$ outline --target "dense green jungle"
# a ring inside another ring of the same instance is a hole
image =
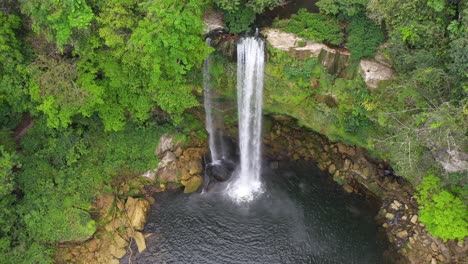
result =
[[[92,208],[98,194],[107,193],[125,197],[118,189],[119,182],[140,175],[158,164],[154,151],[162,134],[168,133],[187,143],[192,139],[206,140],[204,122],[198,113],[203,113],[201,71],[204,59],[211,53],[216,63],[211,72],[225,96],[234,96],[236,63],[205,43],[203,15],[212,9],[223,12],[227,31],[233,38],[243,32],[254,30],[262,14],[285,4],[283,0],[0,0],[0,263],[53,263],[59,243],[85,240],[94,234],[101,224]],[[318,132],[333,141],[361,147],[373,157],[387,162],[398,175],[408,180],[415,188],[420,220],[432,235],[446,241],[464,241],[468,235],[468,130],[468,0],[320,0],[315,2],[320,12],[314,14],[303,8],[289,18],[275,19],[270,26],[334,48],[350,50],[351,58],[344,74],[331,74],[314,58],[293,58],[286,52],[269,47],[265,73],[264,112],[294,117],[300,126]],[[377,51],[388,61],[395,73],[392,79],[380,83],[377,88],[368,88],[358,71],[360,59],[374,57]],[[449,166],[450,161],[460,166]]]

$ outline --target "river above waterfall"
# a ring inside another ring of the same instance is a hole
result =
[[[372,205],[361,197],[343,192],[339,186],[326,177],[316,168],[297,164],[281,164],[277,170],[264,170],[262,177],[267,191],[250,203],[237,204],[221,192],[185,194],[179,191],[162,192],[155,195],[156,202],[150,210],[148,222],[144,232],[154,234],[147,239],[147,249],[143,253],[135,255],[132,263],[275,263],[391,263],[383,259],[386,243],[379,239],[378,228],[373,219],[376,212]],[[121,263],[128,263],[126,257]]]

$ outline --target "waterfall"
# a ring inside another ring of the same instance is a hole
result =
[[[264,66],[264,41],[258,37],[244,37],[239,40],[237,47],[237,59],[238,63],[237,70],[238,112],[239,118],[239,134],[240,164],[232,181],[228,186],[228,195],[238,201],[248,201],[252,200],[255,194],[262,191],[262,186],[260,178],[261,170],[261,137],[262,115],[263,84]]]
[[[220,154],[217,148],[216,143],[216,132],[214,128],[214,119],[215,119],[213,111],[214,107],[213,94],[211,83],[210,71],[211,63],[211,55],[205,59],[203,67],[203,81],[204,101],[204,105],[206,117],[206,129],[209,135],[209,145],[211,156],[212,163],[218,163],[221,159]],[[211,44],[211,39],[207,37],[206,43],[209,47]],[[220,135],[217,136],[220,137]]]

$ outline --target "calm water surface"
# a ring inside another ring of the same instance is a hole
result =
[[[289,165],[277,170],[264,172],[265,193],[249,204],[235,204],[220,191],[215,190],[202,194],[184,194],[178,191],[160,193],[155,196],[157,202],[151,209],[148,222],[144,231],[154,233],[147,241],[147,250],[133,257],[133,263],[205,263],[209,264],[232,263],[321,263],[384,263],[383,254],[386,244],[378,238],[376,225],[373,220],[375,213],[366,201],[359,197],[345,193],[335,184],[327,179],[316,169],[295,164],[294,166]],[[121,263],[129,263],[126,257]]]

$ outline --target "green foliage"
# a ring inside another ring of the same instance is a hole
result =
[[[159,106],[173,116],[176,121],[180,121],[180,115],[186,109],[199,104],[191,93],[191,87],[184,78],[191,69],[201,65],[204,59],[210,51],[201,37],[203,30],[201,17],[206,6],[205,1],[197,0],[175,1],[161,3],[147,2],[146,6],[148,13],[147,17],[140,22],[129,41],[133,50],[142,62],[141,67],[151,72],[148,89],[154,93],[155,99]]]
[[[0,254],[5,254],[10,248],[15,231],[14,226],[17,220],[16,210],[14,209],[16,199],[12,193],[15,186],[13,168],[20,167],[17,156],[6,151],[2,145],[0,145],[0,219]]]
[[[290,20],[286,22],[278,21],[273,25],[276,27],[284,27],[283,29],[288,32],[294,33],[301,37],[311,40],[321,42],[330,43],[336,45],[340,45],[343,41],[343,33],[341,32],[341,28],[337,20],[331,17],[329,17],[320,14],[310,13],[305,9],[300,9],[297,14],[293,15]]]
[[[259,14],[263,12],[268,8],[271,9],[285,2],[284,0],[237,0],[233,1],[229,0],[215,0],[214,2],[220,9],[224,11],[224,18],[227,26],[227,30],[231,33],[236,34],[243,32],[249,31],[251,26],[255,20],[256,14]]]
[[[366,7],[369,0],[319,0],[316,4],[320,9],[321,12],[327,15],[332,15],[346,17],[352,17],[365,10]]]
[[[373,57],[375,54],[377,48],[385,39],[384,35],[378,26],[376,26],[374,22],[368,19],[364,16],[358,16],[354,17],[346,28],[346,30],[348,33],[348,37],[346,46],[350,49],[351,55],[353,60],[358,60],[365,57]]]
[[[6,193],[0,200],[0,219],[1,227],[0,250],[11,263],[51,263],[52,243],[86,239],[96,231],[96,223],[91,217],[91,204],[96,194],[100,191],[116,177],[123,175],[140,174],[156,166],[158,161],[154,156],[154,151],[162,134],[167,132],[170,127],[158,127],[151,123],[142,126],[126,125],[124,129],[118,132],[104,132],[96,117],[87,119],[74,120],[74,126],[64,129],[49,129],[44,119],[36,120],[35,125],[21,142],[24,154],[21,158],[22,170],[15,177],[16,188],[23,194],[20,200],[9,194],[12,186],[4,183],[2,187],[10,186]],[[0,162],[2,171],[10,182],[12,165],[18,167],[13,156],[2,150]],[[28,260],[23,256],[29,256]]]
[[[16,155],[10,153],[5,150],[3,146],[0,145],[0,197],[3,197],[11,193],[13,189],[13,173],[12,169],[16,166],[18,166],[17,161],[16,162],[17,158]]]
[[[130,121],[142,123],[150,117],[150,113],[158,106],[171,115],[174,121],[179,122],[183,111],[199,104],[192,93],[198,81],[189,78],[189,72],[198,70],[210,50],[203,41],[202,15],[207,6],[207,2],[197,0],[156,2],[148,1],[127,0],[97,2],[92,6],[96,13],[95,27],[91,27],[86,40],[78,39],[72,54],[56,54],[37,57],[29,69],[34,79],[30,83],[30,94],[37,105],[36,109],[48,116],[48,126],[55,128],[66,127],[71,124],[73,118],[81,115],[87,117],[96,114],[103,120],[105,131],[116,131],[124,128],[126,122]]]
[[[257,14],[264,12],[267,8],[271,9],[285,2],[284,0],[214,0],[214,2],[217,6],[223,10],[230,12],[235,11],[239,11],[247,7]]]
[[[90,6],[83,0],[77,0],[67,1],[63,0],[53,1],[48,0],[44,1],[32,0],[21,0],[23,13],[29,16],[32,21],[32,27],[35,32],[44,34],[51,40],[56,42],[59,47],[63,47],[65,44],[69,44],[74,31],[81,29],[85,29],[89,27],[94,16]]]
[[[0,10],[0,107],[7,108],[7,111],[2,111],[3,115],[2,119],[8,119],[17,112],[22,112],[29,108],[27,84],[28,74],[25,59],[22,52],[22,42],[18,37],[16,32],[20,26],[20,20],[18,16],[11,14],[7,14]]]
[[[38,109],[44,112],[48,117],[48,123],[50,127],[57,128],[61,126],[65,127],[71,123],[71,117],[79,110],[80,106],[83,106],[86,100],[87,94],[86,90],[81,87],[76,83],[77,77],[76,63],[62,58],[57,59],[41,56],[39,56],[31,66],[33,81],[31,85],[31,98],[39,103]]]
[[[449,21],[447,19],[453,11],[449,8],[445,9],[444,12],[437,12],[432,8],[428,7],[428,0],[422,0],[407,1],[397,0],[378,0],[369,2],[368,9],[372,18],[381,23],[384,21],[389,31],[389,35],[398,37],[410,47],[415,48],[428,48],[437,46],[444,43],[445,31]]]
[[[225,14],[224,18],[226,23],[227,29],[230,33],[237,34],[243,32],[249,31],[250,29],[251,24],[255,21],[255,15],[254,11],[249,8],[247,8],[240,10],[226,11]]]
[[[445,239],[464,239],[468,234],[468,209],[465,203],[461,199],[441,186],[440,179],[433,175],[429,175],[423,179],[422,183],[418,187],[418,191],[419,195],[417,197],[420,207],[419,213],[421,222],[425,224],[427,228],[433,235]]]

